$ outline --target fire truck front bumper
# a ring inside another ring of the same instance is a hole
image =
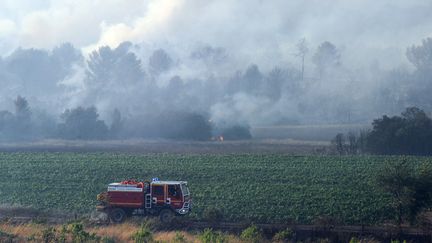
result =
[[[184,215],[190,212],[192,208],[192,204],[191,200],[189,201],[184,203],[182,208],[176,210],[177,213],[181,215]]]

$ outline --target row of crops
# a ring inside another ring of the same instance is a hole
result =
[[[130,178],[147,179],[158,177],[164,180],[187,180],[193,193],[194,203],[194,210],[191,217],[200,218],[204,210],[210,206],[222,210],[225,220],[230,221],[280,222],[293,221],[301,223],[310,223],[322,216],[331,217],[348,224],[376,224],[393,217],[390,208],[389,197],[380,191],[375,181],[376,177],[386,161],[403,159],[399,157],[326,157],[274,155],[190,155],[156,154],[101,153],[0,153],[0,203],[30,206],[40,209],[57,209],[80,213],[90,212],[96,204],[96,194],[104,190],[108,183]],[[432,163],[431,158],[419,157],[405,157],[416,167],[424,163]]]

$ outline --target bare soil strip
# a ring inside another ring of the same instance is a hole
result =
[[[294,140],[290,139],[263,139],[232,141],[206,141],[202,142],[196,141],[149,140],[130,140],[88,141],[52,140],[43,140],[31,142],[0,143],[0,152],[120,152],[143,153],[165,153],[188,154],[241,154],[250,153],[259,154],[266,153],[289,154],[299,155],[322,154],[325,152],[329,144],[326,142]]]

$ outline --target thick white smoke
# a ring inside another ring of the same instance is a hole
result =
[[[380,1],[366,0],[318,0],[302,1],[222,0],[218,1],[186,0],[38,0],[31,1],[17,0],[4,0],[0,5],[0,55],[6,57],[18,47],[51,49],[67,41],[83,51],[86,59],[92,51],[106,45],[115,48],[125,40],[137,44],[129,49],[137,55],[149,79],[148,59],[154,51],[162,47],[171,57],[172,67],[156,77],[157,86],[167,87],[174,76],[179,76],[187,89],[182,91],[180,101],[170,105],[182,107],[194,103],[193,110],[208,106],[213,120],[229,122],[245,122],[255,124],[276,122],[282,116],[287,119],[299,116],[299,110],[304,110],[307,115],[308,103],[317,103],[314,99],[324,93],[342,100],[365,100],[364,96],[378,86],[378,77],[367,77],[371,68],[388,69],[406,65],[405,48],[431,35],[432,3],[426,0],[401,1],[387,0]],[[313,86],[302,84],[307,97],[302,97],[303,108],[297,105],[298,101],[283,94],[277,103],[265,97],[242,92],[226,95],[215,92],[220,86],[224,86],[237,70],[245,71],[250,64],[257,64],[262,74],[267,74],[275,66],[300,68],[300,59],[297,55],[296,44],[301,38],[306,38],[310,49],[305,61],[305,76],[309,81],[316,78],[315,68],[311,61],[311,57],[320,43],[328,40],[335,44],[341,55],[344,70],[337,75]],[[124,110],[133,109],[129,104],[139,104],[146,95],[141,86],[133,86],[130,94],[119,93],[122,87],[113,85],[98,99],[89,100],[88,97],[96,97],[84,81],[86,65],[74,67],[75,72],[58,82],[63,91],[52,96],[40,97],[28,97],[33,104],[39,105],[57,113],[66,107],[73,107],[79,105],[94,104],[105,114],[109,114],[114,104]],[[191,52],[210,46],[221,52],[212,60],[206,61],[191,58]],[[2,94],[1,101],[11,101],[13,96],[22,93],[21,88],[9,84],[11,90]],[[221,97],[213,98],[211,93],[202,96],[201,90],[211,90]],[[329,106],[339,106],[329,99],[321,101]],[[213,85],[214,87],[200,87],[199,85]],[[106,98],[110,95],[118,97],[114,99]]]
[[[89,51],[101,45],[109,45],[113,47],[124,41],[155,43],[166,43],[183,46],[194,45],[198,42],[208,43],[215,46],[221,46],[251,62],[264,65],[276,59],[291,59],[292,43],[305,36],[311,44],[316,45],[325,39],[346,47],[346,58],[356,59],[360,57],[368,59],[374,58],[379,60],[402,54],[405,47],[431,34],[430,27],[432,17],[429,13],[432,3],[426,0],[403,1],[385,0],[386,1],[358,0],[347,1],[339,0],[286,1],[282,0],[273,1],[249,0],[234,1],[226,0],[219,1],[181,0],[110,0],[98,1],[76,0],[42,0],[26,1],[7,0],[0,2],[0,50],[3,55],[18,46],[43,48],[51,48],[63,42],[70,42],[74,45]]]

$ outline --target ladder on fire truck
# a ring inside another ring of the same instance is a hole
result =
[[[145,197],[145,208],[147,209],[151,208],[152,200],[151,194],[146,194]]]

